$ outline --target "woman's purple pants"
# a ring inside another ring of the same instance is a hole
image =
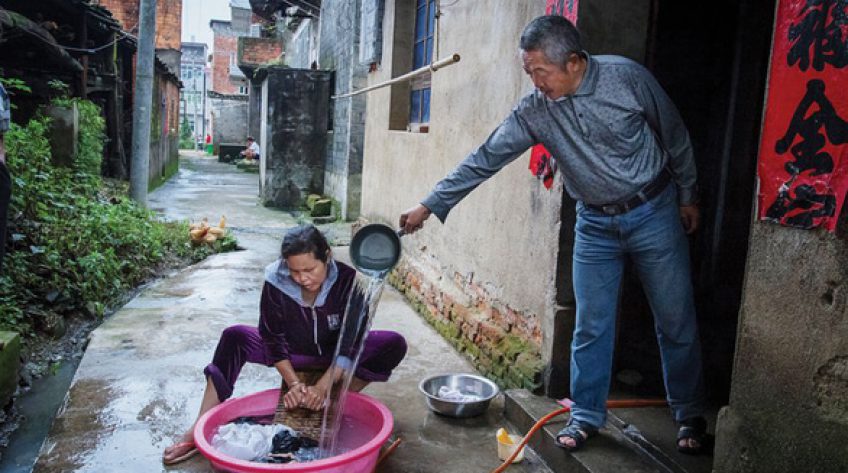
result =
[[[231,396],[237,378],[245,363],[249,362],[272,366],[275,360],[270,360],[266,354],[263,341],[256,327],[244,325],[235,325],[224,330],[217,346],[212,362],[204,370],[204,374],[212,381],[220,401],[223,402]],[[407,344],[402,335],[392,331],[370,331],[367,338],[355,371],[356,377],[369,382],[382,382],[388,379],[393,369],[401,362],[407,351]],[[326,370],[332,362],[332,356],[313,356],[290,353],[290,361],[296,371]]]

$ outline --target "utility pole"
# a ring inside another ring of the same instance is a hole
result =
[[[132,156],[130,178],[130,197],[142,206],[147,208],[147,199],[149,180],[149,169],[152,102],[155,59],[155,55],[156,0],[140,0],[138,48],[136,58],[136,74],[133,112]]]

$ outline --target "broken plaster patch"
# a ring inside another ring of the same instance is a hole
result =
[[[818,369],[814,377],[814,385],[815,389],[814,396],[817,410],[827,419],[848,425],[848,398],[845,394],[848,390],[848,356],[838,356],[832,358]]]

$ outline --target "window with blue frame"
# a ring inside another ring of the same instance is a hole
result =
[[[436,9],[436,0],[416,0],[416,7],[413,52],[413,70],[429,65],[432,60],[434,45],[434,32]],[[420,130],[420,126],[429,124],[431,87],[431,77],[429,73],[412,80],[411,88],[409,124]]]

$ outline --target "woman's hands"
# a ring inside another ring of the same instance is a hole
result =
[[[307,386],[303,383],[298,381],[292,384],[288,391],[283,398],[284,407],[288,410],[296,408],[304,408],[316,411],[323,409],[327,393],[327,387],[320,381],[312,386]]]
[[[327,391],[323,385],[319,382],[312,386],[308,386],[305,391],[302,407],[315,411],[320,410],[324,407]]]
[[[305,397],[307,388],[305,384],[299,381],[298,381],[290,385],[288,392],[284,395],[283,400],[284,407],[288,410],[303,406],[304,399]]]

